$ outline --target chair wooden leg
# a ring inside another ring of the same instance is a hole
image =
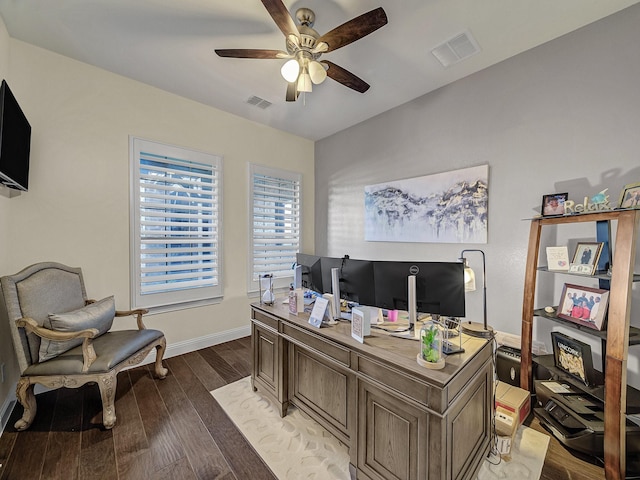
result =
[[[163,357],[166,347],[166,339],[163,337],[160,344],[156,346],[156,351],[155,370],[156,376],[161,379],[164,379],[168,373],[168,369],[162,366],[162,361]]]
[[[115,371],[102,375],[100,375],[98,383],[102,401],[103,413],[103,424],[105,429],[112,429],[116,422],[115,405],[115,399],[117,379]]]
[[[21,431],[28,429],[32,423],[35,417],[37,409],[37,405],[34,393],[34,385],[30,383],[29,379],[22,377],[18,382],[16,390],[16,395],[19,403],[23,406],[24,410],[22,418],[15,423],[14,426],[16,430]]]

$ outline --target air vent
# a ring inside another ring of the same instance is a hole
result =
[[[272,105],[272,103],[259,97],[255,96],[250,96],[246,103],[250,104],[262,109],[265,109]]]
[[[469,32],[466,31],[457,35],[433,49],[432,53],[445,68],[446,68],[460,61],[470,57],[480,52],[480,48],[477,42]]]

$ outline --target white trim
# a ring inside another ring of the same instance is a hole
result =
[[[0,438],[3,432],[10,417],[13,409],[16,403],[17,398],[16,398],[15,394],[17,383],[12,387],[11,392],[6,399],[0,410]]]
[[[164,357],[165,359],[199,350],[230,341],[249,336],[251,333],[250,324],[242,327],[184,341],[168,345]],[[134,368],[141,365],[149,364],[155,362],[155,349],[146,356],[142,363],[129,368]]]

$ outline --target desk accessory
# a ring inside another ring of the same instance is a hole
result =
[[[418,363],[423,366],[432,369],[440,369],[445,367],[445,360],[442,350],[443,342],[441,329],[436,321],[427,321],[423,323],[420,332],[420,352],[418,356]]]
[[[351,331],[351,336],[355,339],[361,343],[364,343],[364,338],[369,335],[370,335],[371,327],[369,316],[369,309],[364,309],[356,308],[352,308]]]
[[[327,309],[329,302],[326,298],[319,297],[314,301],[314,306],[310,315],[309,320],[309,324],[319,329],[322,326],[323,320],[327,312]]]
[[[275,296],[273,292],[273,274],[265,274],[263,275],[259,275],[260,299],[261,304],[268,305],[273,305],[275,300]]]
[[[468,262],[464,254],[470,252],[479,252],[482,256],[483,301],[483,324],[469,321],[461,323],[461,330],[468,335],[477,337],[488,338],[492,338],[494,334],[493,328],[487,325],[487,311],[486,288],[486,268],[485,255],[483,251],[478,249],[462,250],[460,257],[464,264],[464,273],[465,291],[476,291],[475,280],[475,274],[468,264]]]

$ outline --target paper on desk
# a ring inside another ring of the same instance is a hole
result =
[[[544,386],[554,393],[571,393],[571,390],[567,388],[559,383],[554,381],[543,381],[542,384]]]

